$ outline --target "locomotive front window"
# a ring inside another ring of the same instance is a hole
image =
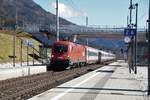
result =
[[[65,52],[69,51],[68,50],[68,46],[64,45],[55,45],[54,48],[54,52],[60,53]]]

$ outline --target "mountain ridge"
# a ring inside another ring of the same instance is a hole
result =
[[[0,14],[1,12],[0,19],[0,24],[4,26],[11,26],[15,25],[16,21],[15,16],[16,16],[16,12],[17,12],[18,18],[18,24],[21,25],[28,23],[37,24],[42,25],[40,26],[45,25],[55,24],[56,22],[56,16],[53,14],[49,12],[48,12],[41,7],[41,6],[37,4],[32,0],[1,0],[0,7]],[[73,23],[66,20],[67,19],[60,18],[60,25],[68,25],[73,24]]]

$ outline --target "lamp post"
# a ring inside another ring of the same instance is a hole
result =
[[[130,18],[129,23],[129,27],[130,29],[133,28],[132,21],[132,13],[133,7],[132,0],[130,0],[130,8],[129,6],[130,13],[129,20]],[[133,57],[134,52],[133,47],[134,49],[133,45],[134,47],[133,43],[133,41],[134,43],[133,38],[131,38],[131,69],[135,68],[134,67],[133,62],[134,64],[133,58],[134,60],[134,55]]]
[[[135,39],[135,50],[134,48],[135,52],[134,50],[135,54],[135,61],[134,59],[135,63],[134,62],[135,66],[134,64],[135,69],[134,67],[135,71],[135,74],[137,74],[137,68],[136,64],[137,58],[136,60],[137,56],[137,43],[138,45],[137,40],[137,30],[138,18],[138,3],[135,4],[136,8],[136,21],[135,26],[136,30]]]

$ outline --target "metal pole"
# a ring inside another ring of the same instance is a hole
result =
[[[88,17],[86,15],[86,27],[88,27]]]
[[[34,46],[33,49],[33,66],[34,64],[34,59],[35,57],[34,54],[35,56],[34,51]]]
[[[57,41],[59,41],[59,5],[58,7],[59,0],[56,0],[56,18],[57,16],[56,21],[56,27],[57,37]]]
[[[133,39],[131,39],[131,64],[130,65],[132,66],[129,66],[130,71],[132,67],[133,70],[133,52],[134,54],[133,45]],[[130,9],[130,14],[129,27],[132,28],[132,10],[133,6],[132,8],[133,4],[132,6],[132,0],[130,0],[130,4],[129,11]],[[131,67],[131,68],[130,69],[130,67]]]
[[[48,51],[47,49],[48,49],[46,46],[46,62],[48,58],[48,53],[47,55]]]
[[[16,33],[14,31],[13,40],[13,67],[15,67],[16,57],[15,51],[16,51],[15,49],[16,45],[15,47],[16,43],[15,45],[16,38],[14,37],[16,37]]]
[[[134,38],[133,40],[134,36],[131,41],[131,54],[132,60],[132,64],[131,65],[133,71],[134,69]],[[132,11],[133,7],[132,0],[130,2],[130,15],[131,13],[130,18],[131,18],[130,21],[130,28],[133,28],[132,21]]]
[[[129,24],[129,16],[127,16],[127,28]]]
[[[135,58],[133,59],[135,59],[135,63],[134,68],[135,66],[134,70],[135,68],[135,74],[137,74],[137,67],[136,63],[137,59],[136,60],[137,56],[137,30],[138,18],[138,3],[135,4],[136,8],[136,25],[135,23],[136,27],[135,42],[135,52],[134,50],[135,54]]]
[[[150,0],[149,1],[149,15],[148,28],[148,95],[150,95]]]
[[[88,36],[86,40],[87,41],[86,45],[87,43],[87,47],[89,45],[88,42]]]
[[[88,48],[86,48],[86,63],[88,63],[89,56],[87,55],[89,55],[88,50]],[[88,37],[86,40],[87,44],[86,42],[87,47],[89,45],[88,41]]]
[[[22,38],[21,40],[21,47],[20,58],[20,64],[22,67]]]
[[[15,67],[16,57],[16,53],[15,55],[16,49],[15,50],[16,44],[16,42],[15,44],[16,40],[16,32],[14,32],[13,39],[13,67]],[[18,10],[16,6],[16,14],[15,19],[16,17],[15,21],[16,20],[15,30],[17,31],[18,23]]]
[[[86,15],[86,29],[88,26],[88,17]],[[89,43],[89,40],[87,36],[86,40],[86,44],[88,47]],[[88,62],[88,50],[86,50],[86,54],[87,58],[86,56],[87,60],[87,64]]]
[[[148,20],[146,20],[146,36],[148,36]]]
[[[131,28],[132,20],[132,0],[130,0],[130,8],[129,6],[130,12],[130,22],[129,20],[130,24],[129,22]]]
[[[127,54],[126,52],[127,58],[128,62],[130,60],[129,57],[129,48],[127,48]],[[129,16],[127,16],[127,29],[129,26]],[[129,73],[131,73],[131,69],[129,64]]]
[[[29,50],[29,46],[28,48],[29,43],[27,46],[27,67],[29,64],[29,56],[28,58]]]

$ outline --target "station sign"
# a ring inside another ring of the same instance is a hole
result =
[[[132,37],[136,35],[136,29],[130,28],[125,28],[124,31],[124,36]]]

